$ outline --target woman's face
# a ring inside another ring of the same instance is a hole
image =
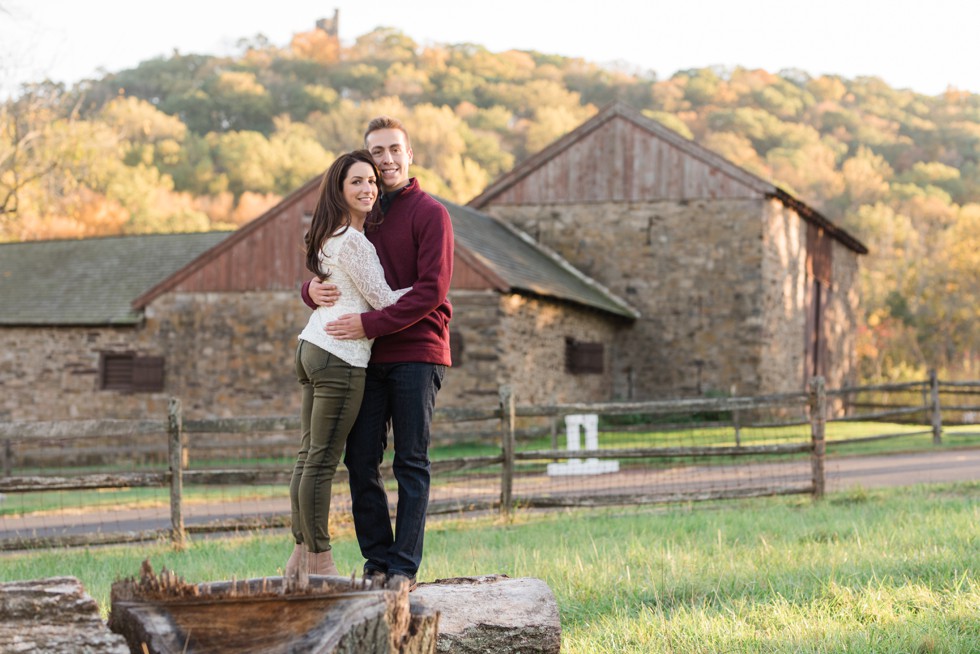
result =
[[[366,216],[373,206],[377,197],[378,189],[374,168],[367,163],[358,161],[351,165],[343,182],[343,193],[346,203],[352,214]]]

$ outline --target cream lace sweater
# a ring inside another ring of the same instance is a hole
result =
[[[374,309],[381,309],[391,305],[409,291],[411,287],[394,291],[389,287],[374,247],[360,231],[348,227],[342,234],[327,239],[320,253],[321,273],[329,273],[328,282],[336,285],[341,294],[339,299],[332,307],[319,307],[312,313],[308,322],[299,337],[337,356],[354,367],[366,367],[370,358],[372,339],[338,340],[328,335],[324,329],[325,325],[343,314],[364,312]]]

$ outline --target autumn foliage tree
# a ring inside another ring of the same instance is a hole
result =
[[[55,139],[54,124],[68,114],[64,106],[67,101],[62,89],[51,84],[43,83],[26,86],[18,97],[10,99],[0,105],[0,235],[17,233],[19,221],[27,220],[34,209],[27,200],[30,191],[42,184],[45,177],[54,171],[58,162],[50,157],[51,145]]]
[[[455,202],[466,202],[496,178],[592,116],[603,104],[618,99],[801,198],[868,244],[872,254],[862,260],[861,287],[865,319],[859,335],[862,373],[867,380],[920,376],[932,366],[952,375],[980,375],[980,330],[975,329],[980,292],[980,96],[954,89],[935,97],[892,88],[875,77],[810,76],[806,72],[714,67],[679,71],[663,80],[653,73],[532,51],[493,52],[476,43],[420,44],[394,27],[378,27],[343,47],[333,32],[319,28],[297,34],[280,49],[260,35],[241,42],[241,54],[223,57],[175,53],[70,89],[42,82],[0,104],[0,239],[23,239],[223,228],[244,224],[325,168],[337,153],[360,147],[365,123],[382,112],[400,117],[410,129],[416,156],[414,170],[429,190]]]

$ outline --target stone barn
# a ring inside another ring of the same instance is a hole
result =
[[[140,236],[0,244],[0,420],[164,416],[169,396],[181,398],[187,418],[290,414],[298,410],[299,392],[292,368],[296,339],[310,312],[299,298],[299,286],[311,275],[303,268],[302,239],[313,211],[319,179],[315,178],[258,218],[235,232]],[[477,210],[448,203],[456,238],[456,258],[450,295],[455,315],[451,325],[454,365],[447,375],[438,405],[496,407],[500,385],[509,383],[522,402],[611,400],[612,377],[605,345],[639,316],[634,309],[560,258],[511,227]]]
[[[860,242],[795,197],[622,104],[614,104],[492,184],[466,207],[446,202],[456,233],[456,260],[451,288],[453,361],[439,398],[439,406],[496,407],[500,385],[511,384],[520,403],[655,399],[712,394],[752,394],[799,391],[812,374],[823,374],[832,388],[854,381],[858,257],[868,251]],[[188,418],[288,414],[298,409],[298,392],[291,368],[296,339],[309,314],[297,291],[310,274],[303,268],[302,239],[314,206],[318,182],[315,178],[257,219],[234,232],[0,244],[0,420],[161,415],[170,396],[181,397]]]
[[[607,345],[615,398],[625,400],[735,393],[743,395],[801,391],[810,375],[825,375],[831,388],[855,381],[855,337],[858,318],[857,259],[868,251],[859,241],[800,200],[621,103],[614,103],[572,132],[515,167],[468,204],[518,228],[637,309],[641,316]]]

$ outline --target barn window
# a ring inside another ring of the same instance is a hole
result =
[[[566,371],[572,374],[601,374],[604,370],[604,347],[602,343],[582,342],[566,337],[565,344],[565,363]]]
[[[158,392],[164,390],[164,357],[138,357],[131,353],[102,353],[100,361],[100,389],[105,390],[114,390],[132,392]]]
[[[452,366],[457,367],[461,366],[463,362],[464,342],[462,334],[458,331],[452,329],[450,332],[450,350]]]

